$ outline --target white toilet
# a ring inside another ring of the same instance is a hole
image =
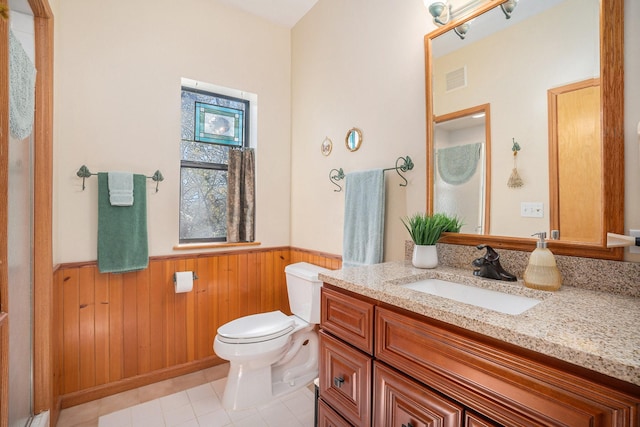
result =
[[[288,316],[280,311],[276,311],[246,316],[227,323],[218,328],[213,347],[218,357],[230,361],[230,369],[222,402],[225,409],[238,410],[264,404],[272,399],[305,386],[318,376],[318,339],[314,327],[320,320],[320,290],[322,283],[318,278],[318,273],[329,270],[312,264],[301,262],[286,266],[285,271],[290,308],[294,315]]]

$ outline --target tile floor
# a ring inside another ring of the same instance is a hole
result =
[[[263,426],[312,427],[314,423],[314,394],[312,386],[299,390],[260,407],[242,411],[224,411],[220,402],[226,380],[228,363],[183,376],[153,384],[62,410],[56,427],[128,427],[149,426],[182,427]]]

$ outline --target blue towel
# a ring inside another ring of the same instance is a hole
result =
[[[133,180],[133,174],[129,172],[109,172],[108,175],[109,198],[111,205],[118,206],[131,206],[134,202],[133,189],[134,191]]]
[[[107,173],[98,173],[98,268],[101,273],[121,273],[145,269],[148,265],[147,209],[146,204],[146,176],[136,174],[133,178],[134,187],[133,191],[136,202],[133,206],[112,206],[109,200],[108,179]]]
[[[384,171],[380,169],[351,173],[346,175],[344,230],[343,237],[343,266],[347,267],[352,266],[375,264],[383,261],[383,251],[385,196]]]

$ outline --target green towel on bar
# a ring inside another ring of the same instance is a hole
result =
[[[134,203],[130,206],[112,206],[109,200],[108,173],[98,173],[98,268],[101,273],[121,273],[145,269],[148,265],[148,246],[147,223],[146,194],[146,176],[134,174]]]

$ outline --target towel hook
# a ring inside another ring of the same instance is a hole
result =
[[[155,192],[157,193],[159,191],[158,187],[160,182],[164,180],[164,178],[162,174],[159,170],[156,170],[151,179],[156,182],[156,188]]]
[[[85,188],[85,179],[91,176],[91,172],[89,170],[86,166],[87,165],[82,165],[76,173],[78,177],[82,178],[82,189],[84,192]]]
[[[413,169],[414,165],[410,157],[406,156],[407,157],[399,157],[396,161],[395,169],[398,174],[400,178],[404,180],[404,184],[400,183],[399,185],[405,187],[408,185],[408,181],[400,171],[405,172]],[[397,165],[401,161],[404,163],[401,165]]]
[[[345,176],[344,172],[342,168],[338,169],[333,168],[330,172],[329,175],[330,181],[339,189],[334,189],[334,192],[340,192],[342,189],[342,187],[336,182],[345,178]],[[333,172],[337,173],[334,176]]]

